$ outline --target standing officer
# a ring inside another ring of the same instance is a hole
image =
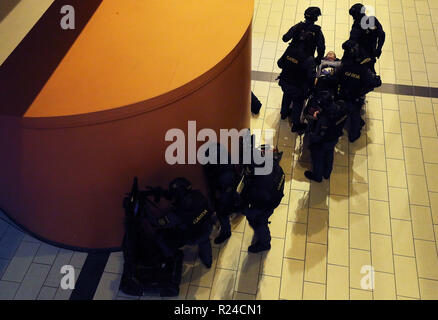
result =
[[[279,163],[283,153],[279,153],[267,147],[261,146],[260,150],[256,149],[255,152],[260,152],[261,156],[266,156],[265,152],[271,152],[273,159],[273,167],[271,173],[267,175],[259,175],[255,174],[255,169],[256,165],[253,160],[250,165],[244,164],[244,173],[243,188],[241,194],[243,213],[246,217],[250,226],[253,228],[255,234],[256,242],[248,247],[248,251],[254,253],[271,249],[270,243],[271,239],[268,219],[273,214],[274,210],[281,202],[283,195],[285,176],[283,171]]]
[[[376,17],[372,16],[368,17],[365,13],[366,9],[364,5],[357,3],[350,8],[349,13],[353,18],[354,21],[352,27],[349,40],[358,43],[360,47],[364,52],[365,56],[371,59],[367,64],[370,69],[375,73],[375,67],[376,59],[380,58],[385,40],[385,33],[382,26]],[[346,43],[343,44],[343,49],[346,50]]]
[[[306,117],[310,120],[308,133],[309,139],[309,149],[310,149],[313,171],[305,171],[305,176],[309,179],[318,182],[322,182],[322,178],[329,179],[333,168],[334,150],[339,138],[343,133],[343,129],[347,116],[346,106],[342,101],[335,104],[331,93],[327,91],[320,91],[316,96],[309,100],[308,106],[306,108]]]
[[[283,35],[282,39],[285,43],[292,39],[291,46],[297,46],[301,42],[303,38],[303,34],[307,34],[310,36],[310,40],[306,44],[304,48],[305,54],[308,56],[314,57],[316,49],[318,53],[315,63],[318,66],[324,56],[325,50],[325,40],[320,26],[314,24],[321,15],[321,11],[319,7],[308,7],[304,13],[305,21],[297,24],[290,28],[288,32]]]
[[[237,192],[238,185],[242,177],[235,165],[231,164],[231,159],[227,151],[218,143],[216,150],[217,161],[216,164],[207,163],[204,167],[210,191],[217,217],[220,223],[220,235],[213,241],[217,244],[223,243],[226,240],[231,236],[231,227],[229,218],[232,213],[239,210],[239,195]],[[227,163],[220,163],[220,158],[221,151],[226,154]],[[209,157],[209,148],[206,153],[206,157]]]
[[[304,101],[308,96],[310,88],[312,88],[315,82],[316,72],[316,66],[314,58],[306,55],[303,49],[304,43],[297,46],[289,46],[277,63],[282,70],[279,76],[279,84],[283,91],[283,95],[281,109],[281,118],[284,119],[291,115],[293,125],[292,128],[292,132],[303,132],[306,126],[301,121],[301,117]],[[308,34],[304,34],[304,42],[308,41],[310,36]],[[289,109],[292,103],[292,110]]]
[[[367,65],[369,58],[364,58],[358,43],[349,42],[349,49],[344,56],[349,57],[344,59],[341,66],[337,71],[335,75],[339,84],[337,93],[338,99],[346,101],[349,108],[350,127],[349,136],[349,141],[353,142],[359,138],[361,133],[361,130],[365,123],[362,119],[360,113],[365,99],[365,95],[377,87],[381,86],[381,80]]]

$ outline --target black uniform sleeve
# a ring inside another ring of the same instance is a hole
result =
[[[287,42],[291,40],[295,35],[297,28],[298,24],[290,28],[286,34],[284,34],[282,38],[283,42]]]
[[[321,30],[317,38],[317,51],[318,53],[317,58],[317,62],[318,60],[320,63],[324,56],[326,48],[325,43],[325,39],[323,34]]]
[[[311,56],[306,62],[306,68],[305,66],[306,72],[306,77],[308,81],[306,85],[307,88],[311,88],[314,85],[316,76],[316,65],[314,60]]]

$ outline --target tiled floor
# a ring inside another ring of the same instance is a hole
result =
[[[438,299],[438,127],[438,99],[378,93],[368,94],[365,117],[367,124],[361,138],[353,144],[342,138],[336,149],[334,172],[330,180],[321,184],[311,183],[304,177],[304,171],[310,167],[309,156],[300,139],[290,132],[288,123],[280,120],[279,111],[282,94],[276,82],[253,81],[252,88],[263,104],[260,115],[251,119],[251,128],[263,130],[274,129],[279,147],[284,151],[282,166],[287,174],[286,195],[271,219],[272,249],[264,254],[249,254],[246,249],[251,242],[253,231],[241,216],[233,220],[233,235],[226,244],[214,247],[214,263],[209,271],[200,264],[192,247],[186,248],[180,299]],[[438,87],[438,0],[373,0],[364,2],[375,7],[375,11],[386,32],[387,37],[382,56],[376,67],[384,83]],[[60,265],[73,264],[79,273],[86,255],[52,247],[31,238],[0,220],[0,299],[68,299],[70,292],[59,289]],[[253,51],[252,70],[279,73],[276,62],[287,46],[280,39],[290,26],[302,19],[304,10],[311,4],[321,7],[323,14],[319,21],[322,26],[328,50],[334,50],[342,56],[341,44],[347,38],[351,22],[347,9],[357,0],[256,0],[253,30]],[[94,299],[138,299],[118,292],[123,257],[119,252],[111,254],[97,290]],[[374,268],[374,288],[368,289],[364,285],[367,265]],[[157,297],[142,297],[140,299],[161,299]]]

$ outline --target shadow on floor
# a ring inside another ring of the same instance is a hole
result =
[[[12,11],[21,0],[1,0],[0,3],[0,24],[4,18]]]

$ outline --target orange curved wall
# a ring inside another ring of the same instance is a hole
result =
[[[1,180],[0,205],[15,221],[42,238],[65,245],[85,249],[99,249],[119,247],[123,236],[123,217],[122,200],[125,193],[129,191],[134,176],[138,176],[142,186],[149,185],[166,186],[171,179],[177,176],[184,176],[193,181],[195,188],[206,189],[201,165],[167,165],[164,157],[165,151],[170,142],[164,141],[165,133],[172,128],[179,128],[187,133],[187,121],[196,120],[198,129],[211,128],[217,131],[222,128],[248,129],[250,113],[251,21],[245,17],[246,28],[240,38],[223,58],[199,74],[192,75],[168,91],[141,101],[108,107],[77,114],[53,114],[57,110],[67,110],[62,107],[53,109],[54,98],[49,93],[60,79],[61,65],[23,117],[0,114],[0,149],[5,150],[0,159],[0,174]],[[43,104],[50,102],[46,110]]]

